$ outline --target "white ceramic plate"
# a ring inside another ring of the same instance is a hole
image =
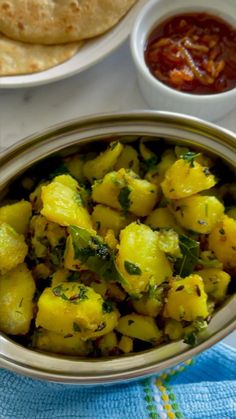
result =
[[[83,71],[105,57],[114,50],[127,38],[131,31],[131,29],[137,14],[147,2],[147,0],[139,0],[131,9],[125,17],[112,29],[103,35],[92,40],[86,41],[76,55],[69,60],[57,66],[45,71],[37,73],[17,76],[6,76],[0,77],[0,88],[21,88],[40,85],[50,83],[73,75]]]

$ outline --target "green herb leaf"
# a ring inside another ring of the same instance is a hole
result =
[[[110,143],[109,146],[111,150],[115,149],[116,147],[119,143],[119,141],[114,141]]]
[[[54,287],[52,291],[55,296],[61,296],[62,291],[62,287],[63,286],[59,285],[55,287]]]
[[[205,320],[201,318],[198,318],[194,320],[193,325],[197,333],[198,331],[199,333],[205,330],[207,327],[208,326],[206,321]]]
[[[197,343],[197,336],[195,332],[192,332],[188,334],[184,337],[184,343],[185,343],[191,346],[195,346]]]
[[[65,174],[69,174],[69,171],[67,167],[63,162],[62,164],[58,166],[54,171],[49,174],[47,179],[50,180],[51,180],[57,176]]]
[[[211,174],[209,168],[205,167],[203,170],[203,172],[207,178],[210,174]]]
[[[145,171],[146,172],[150,171],[155,168],[158,162],[158,158],[157,156],[154,156],[150,157],[150,158],[143,161],[143,167]]]
[[[87,299],[88,299],[87,292],[87,287],[82,284],[78,284],[78,289],[79,289],[77,293],[74,296],[70,297],[70,301],[72,301],[76,299],[79,299],[81,301]]]
[[[135,264],[128,261],[125,261],[124,264],[124,266],[126,270],[129,275],[141,275],[142,273],[141,269]]]
[[[70,301],[69,302],[74,304],[78,304],[82,301],[86,299],[88,299],[87,294],[87,288],[85,285],[81,284],[76,284],[72,286],[75,287],[73,295],[68,296],[64,293],[70,288],[66,288],[62,285],[64,284],[60,284],[58,285],[52,289],[53,294],[57,297],[59,297],[66,301]]]
[[[111,313],[113,311],[113,307],[111,302],[109,301],[104,301],[102,305],[102,310],[104,314],[107,313]]]
[[[74,201],[79,205],[77,206],[83,206],[83,202],[81,196],[79,192],[78,191],[74,197]]]
[[[177,259],[176,263],[175,264],[175,272],[183,278],[191,274],[194,270],[194,269],[198,262],[199,258],[199,242],[196,241],[184,235],[180,235],[179,240],[180,249],[183,256],[181,259]]]
[[[57,267],[61,266],[63,264],[65,247],[66,243],[66,239],[65,237],[61,237],[58,241],[58,242],[56,246],[51,248],[50,255],[50,262]]]
[[[131,192],[131,191],[128,186],[124,186],[126,187],[121,188],[120,192],[118,196],[118,199],[121,206],[125,211],[128,211],[130,207],[130,201],[129,196]]]
[[[194,159],[199,156],[200,156],[201,153],[198,153],[189,151],[189,152],[186,153],[180,156],[183,160],[187,161],[190,165],[190,167],[194,167]]]
[[[74,332],[81,332],[81,328],[80,327],[76,322],[73,322],[73,328]]]
[[[90,232],[85,229],[75,226],[69,226],[69,232],[71,235],[75,254],[75,258],[79,260],[82,264],[86,264],[87,268],[96,273],[102,278],[109,281],[110,280],[116,281],[122,283],[126,283],[125,279],[124,279],[116,266],[113,253],[109,246],[104,243],[103,239],[99,236],[94,236],[90,234]]]
[[[194,329],[191,333],[187,334],[184,338],[184,342],[190,345],[191,346],[195,346],[198,342],[199,338],[199,334],[204,331],[207,327],[207,323],[204,319],[200,318],[198,318],[194,320],[191,325],[192,325]]]
[[[78,282],[79,278],[80,280],[81,273],[77,271],[73,272],[67,277],[67,282]]]

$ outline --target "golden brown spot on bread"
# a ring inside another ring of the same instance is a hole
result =
[[[66,27],[66,29],[68,32],[73,31],[74,27],[71,25],[70,25]]]
[[[24,30],[24,26],[22,22],[19,21],[17,24],[18,28],[23,31]]]
[[[77,1],[72,1],[69,3],[70,9],[71,7],[72,12],[76,12],[80,10],[80,9],[79,5]]]
[[[2,9],[5,10],[9,10],[10,8],[10,4],[6,2],[7,3],[3,3],[2,5]]]
[[[33,63],[30,65],[31,70],[34,71],[38,70],[39,68],[37,64]]]

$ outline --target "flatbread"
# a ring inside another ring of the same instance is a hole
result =
[[[0,76],[4,76],[24,74],[39,72],[55,66],[71,58],[78,50],[82,43],[69,43],[64,45],[54,46],[50,46],[24,43],[10,39],[0,34]]]
[[[57,44],[76,41],[93,37],[101,34],[105,32],[115,25],[128,11],[137,0],[0,0],[0,31],[11,38],[22,41],[31,43],[48,44]]]

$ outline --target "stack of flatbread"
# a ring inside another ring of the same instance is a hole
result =
[[[42,71],[66,61],[74,55],[82,45],[84,40],[100,35],[112,28],[128,11],[137,0],[0,0],[0,75],[11,75],[32,73]]]

